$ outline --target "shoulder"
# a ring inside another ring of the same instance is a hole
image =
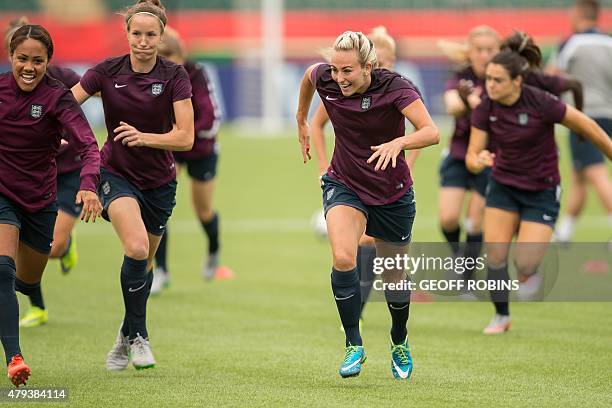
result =
[[[125,54],[127,55],[112,57],[108,58],[102,61],[90,69],[103,75],[110,76],[118,74],[127,66],[129,69],[129,54]]]
[[[539,105],[544,102],[554,102],[559,101],[559,98],[546,90],[534,86],[528,85],[524,85],[522,91],[521,98],[528,104],[535,105]]]
[[[51,76],[52,75],[47,74],[44,78],[40,85],[42,85],[50,90],[55,91],[60,93],[68,89],[66,86],[63,82],[56,78]]]
[[[184,78],[189,76],[186,67],[175,63],[162,57],[158,57],[158,62],[156,70],[156,74],[160,76],[162,80],[163,79],[167,79],[169,80],[182,77]]]
[[[408,79],[397,73],[386,69],[375,69],[372,73],[372,90],[380,90],[384,92],[390,92],[403,90],[406,91],[412,91],[416,93],[421,97],[420,92],[414,83]]]

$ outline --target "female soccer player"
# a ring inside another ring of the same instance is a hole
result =
[[[146,306],[152,280],[151,266],[154,255],[175,203],[175,165],[170,150],[191,150],[194,132],[190,78],[181,66],[158,57],[157,50],[167,19],[164,8],[158,0],[139,1],[126,11],[125,18],[130,54],[107,59],[86,72],[79,83],[72,90],[77,100],[81,103],[100,91],[104,107],[108,138],[101,152],[102,164],[99,191],[104,210],[102,216],[111,222],[122,244],[125,253],[121,270],[121,284],[125,308],[125,318],[114,345],[107,357],[106,367],[110,370],[126,369],[131,355],[133,366],[138,369],[154,367],[155,361],[149,344],[146,323]]]
[[[60,258],[60,269],[63,273],[67,273],[75,266],[77,259],[76,245],[72,231],[82,210],[82,204],[75,204],[74,198],[79,190],[80,158],[75,143],[63,143],[60,147],[56,158],[57,172],[57,190],[58,212],[53,235],[53,244],[48,258]],[[48,322],[48,314],[43,298],[41,285],[35,286],[24,286],[17,282],[17,290],[28,295],[31,305],[24,317],[19,322],[20,327],[35,327]],[[80,76],[70,69],[53,65],[48,65],[46,74],[61,82],[69,89],[79,82]],[[10,22],[5,37],[8,50],[10,39],[18,28],[29,23],[26,16]]]
[[[357,376],[366,357],[358,325],[361,305],[360,281],[356,271],[356,257],[359,240],[364,232],[375,239],[378,257],[392,257],[405,252],[411,239],[411,230],[416,212],[410,172],[402,151],[425,147],[437,143],[439,139],[438,131],[413,85],[399,75],[387,70],[377,69],[376,51],[371,41],[363,33],[347,31],[339,36],[334,43],[330,64],[314,64],[307,69],[301,83],[297,119],[302,155],[305,164],[310,158],[310,138],[307,118],[314,91],[318,91],[334,128],[336,142],[330,168],[322,178],[323,198],[330,244],[332,249],[333,263],[331,278],[332,289],[346,336],[346,353],[339,372],[342,377]],[[392,321],[391,336],[392,373],[397,378],[405,379],[411,376],[412,366],[406,327],[408,318],[410,294],[403,269],[393,268],[382,274],[386,283],[398,283],[399,290],[385,292]],[[415,126],[415,132],[405,136],[405,117]]]
[[[194,62],[186,60],[186,52],[179,35],[175,30],[166,27],[159,49],[159,54],[173,62],[184,66],[191,82],[193,97],[195,136],[193,149],[188,152],[174,152],[174,158],[178,164],[185,165],[192,180],[192,199],[196,214],[208,238],[208,258],[203,269],[203,278],[209,280],[215,278],[218,272],[228,269],[219,267],[219,251],[220,247],[219,238],[220,229],[218,212],[214,211],[212,205],[218,156],[218,145],[215,140],[220,123],[220,113],[216,99],[214,89],[203,66]],[[152,295],[158,293],[169,283],[169,270],[167,266],[167,239],[169,232],[166,228],[155,257],[156,267],[151,291]]]
[[[0,336],[8,366],[8,376],[16,387],[25,383],[31,373],[24,361],[19,347],[18,306],[15,289],[39,286],[49,255],[57,213],[56,194],[56,165],[54,160],[63,137],[67,137],[82,157],[79,190],[75,197],[75,204],[84,204],[81,219],[95,221],[102,208],[95,191],[99,176],[100,157],[94,136],[79,106],[70,92],[62,83],[45,74],[53,52],[53,42],[47,30],[38,25],[23,25],[12,34],[8,48],[13,71],[0,75],[0,196]]]
[[[571,106],[565,104],[552,94],[531,86],[522,84],[533,55],[540,54],[532,42],[516,52],[508,49],[495,56],[486,67],[486,86],[487,94],[472,114],[472,125],[466,161],[469,170],[476,174],[488,167],[493,167],[492,176],[487,192],[484,222],[484,239],[488,249],[488,279],[498,282],[508,281],[507,260],[509,244],[517,234],[517,243],[530,243],[530,246],[519,246],[514,261],[520,275],[527,276],[534,274],[550,240],[559,209],[560,182],[557,151],[554,136],[554,123],[560,123],[591,140],[607,157],[612,159],[612,143],[605,132],[592,120]],[[503,333],[511,327],[508,303],[508,290],[491,290],[491,296],[496,312],[490,323],[483,331],[487,334]],[[497,148],[496,154],[486,149],[488,140],[494,141]]]
[[[360,239],[357,254],[357,273],[360,278],[362,298],[361,302],[360,319],[362,319],[363,309],[369,296],[375,277],[373,273],[373,264],[376,253],[374,238],[364,234]],[[311,121],[310,129],[312,137],[312,142],[317,158],[320,176],[324,175],[327,171],[329,164],[325,142],[325,136],[324,129],[329,119],[328,115],[323,104],[320,104],[317,109]],[[392,70],[395,64],[396,58],[396,42],[388,33],[384,26],[377,26],[367,36],[372,42],[376,50],[376,55],[378,63],[378,68]],[[419,153],[418,149],[408,151],[407,164],[411,169]],[[322,210],[319,216],[324,220],[324,213]]]
[[[466,249],[465,256],[476,257],[480,251],[482,240],[482,220],[485,202],[484,197],[489,175],[486,171],[478,175],[471,174],[466,168],[465,157],[469,141],[471,112],[480,102],[484,89],[485,64],[499,51],[499,37],[496,31],[487,26],[477,26],[468,33],[468,44],[466,48],[452,47],[447,43],[440,43],[443,49],[453,61],[470,64],[450,77],[445,86],[444,101],[447,112],[455,118],[455,125],[448,152],[441,162],[440,169],[439,218],[442,231],[454,254],[458,255],[460,250],[461,234],[460,219],[466,193],[471,190],[466,216],[463,223],[466,231]],[[464,278],[469,279],[472,271],[466,271]]]

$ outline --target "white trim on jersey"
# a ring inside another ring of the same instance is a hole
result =
[[[573,34],[564,46],[558,53],[556,57],[556,65],[560,70],[567,71],[571,59],[580,47],[598,46],[609,47],[612,49],[612,37],[603,33],[585,33],[581,34]]]
[[[214,119],[211,129],[198,131],[197,134],[198,138],[213,138],[217,135],[221,122],[221,110],[218,102],[214,85],[209,73],[206,69],[202,64],[198,63],[198,65],[202,70],[204,74],[207,85],[210,100],[213,107],[213,111]]]

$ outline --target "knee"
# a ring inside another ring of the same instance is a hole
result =
[[[141,239],[135,239],[130,241],[126,244],[124,249],[127,256],[133,259],[139,260],[143,260],[148,258],[149,248],[149,244],[148,239],[144,238],[145,239],[139,238]]]
[[[445,231],[452,231],[456,230],[459,226],[459,217],[456,215],[451,213],[445,212],[447,213],[443,212],[440,215],[440,222],[441,228]]]
[[[356,255],[353,251],[347,250],[338,250],[334,251],[333,258],[333,265],[336,270],[341,271],[348,271],[354,269],[356,266]]]
[[[207,206],[203,206],[203,207],[196,208],[197,215],[200,220],[204,222],[209,222],[214,216],[214,212],[212,208],[212,207]]]
[[[535,273],[539,264],[538,263],[528,259],[518,258],[514,260],[514,265],[519,275],[524,276],[529,276]]]

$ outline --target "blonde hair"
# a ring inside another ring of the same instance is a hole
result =
[[[162,35],[162,40],[158,46],[158,52],[161,56],[166,57],[176,54],[183,60],[186,58],[186,52],[184,44],[178,32],[169,26],[167,26],[164,31]]]
[[[372,30],[368,35],[368,37],[373,43],[377,50],[387,49],[391,53],[395,56],[397,48],[395,40],[388,34],[386,27],[381,25],[374,28]]]
[[[9,45],[12,37],[17,30],[21,27],[25,25],[29,24],[29,20],[26,16],[22,16],[18,18],[10,21],[8,26],[5,30],[5,42],[7,50],[9,49]]]
[[[372,68],[376,68],[378,64],[375,46],[369,38],[361,32],[346,31],[337,38],[334,43],[333,48],[334,51],[349,51],[353,50],[357,51],[358,59],[359,64],[363,67],[368,63],[372,64]]]
[[[459,64],[469,63],[469,53],[470,47],[474,39],[481,36],[489,36],[494,38],[499,44],[500,38],[496,30],[486,25],[481,25],[473,28],[468,34],[468,42],[466,43],[455,42],[444,40],[439,40],[437,43],[438,48],[452,61]]]

